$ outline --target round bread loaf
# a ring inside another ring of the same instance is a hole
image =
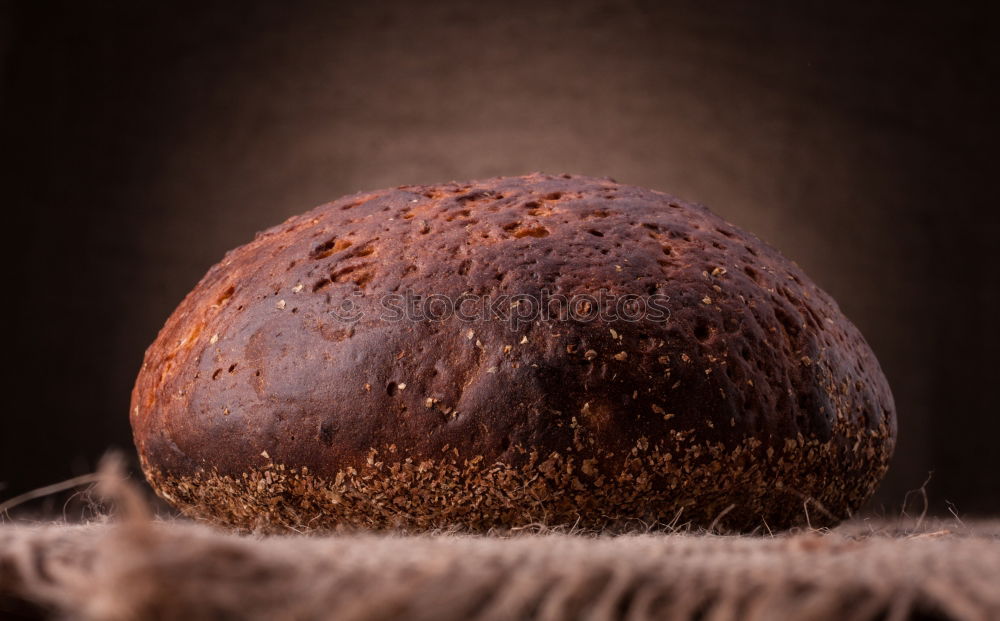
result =
[[[677,522],[742,530],[832,524],[860,508],[884,474],[895,443],[896,422],[890,389],[869,346],[832,300],[790,260],[701,206],[608,179],[535,174],[432,186],[409,186],[348,196],[286,221],[227,254],[180,304],[147,352],[132,395],[131,421],[143,471],[158,494],[188,514],[240,528],[274,530],[349,527],[478,530],[538,524],[600,528]]]

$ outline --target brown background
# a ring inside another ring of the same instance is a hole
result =
[[[348,192],[394,185],[541,171],[606,175],[701,202],[781,249],[836,297],[878,353],[895,393],[901,425],[897,459],[872,508],[892,511],[933,471],[929,492],[935,511],[954,503],[960,515],[1000,511],[999,415],[993,394],[998,368],[995,154],[997,55],[986,16],[971,9],[902,9],[868,3],[674,3],[587,0],[558,4],[257,3],[0,2],[0,130],[11,276],[6,283],[8,383],[0,427],[0,498],[88,470],[108,445],[130,449],[127,398],[144,349],[177,302],[223,253],[268,225]]]

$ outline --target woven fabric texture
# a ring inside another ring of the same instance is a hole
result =
[[[1000,618],[1000,522],[852,522],[832,531],[747,537],[677,532],[609,536],[537,532],[504,536],[355,534],[261,537],[238,535],[180,520],[157,521],[137,516],[90,525],[18,524],[0,526],[0,614],[87,620],[152,619],[241,619],[446,620],[563,619],[683,620],[944,619],[983,620]]]

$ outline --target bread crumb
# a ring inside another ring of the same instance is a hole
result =
[[[503,349],[502,350],[504,354],[508,353],[512,350],[512,346],[510,345],[504,345]]]
[[[407,385],[408,384],[400,382],[402,383],[398,383],[397,388],[397,389],[401,391],[405,389]]]
[[[218,334],[213,334],[209,340],[210,344],[214,344],[218,342],[219,338]]]
[[[282,310],[286,307],[286,303],[284,299],[280,300],[276,303],[276,308],[280,310]]]
[[[466,332],[466,336],[465,334],[467,340],[471,340],[473,339],[475,335],[474,330],[470,329]]]
[[[616,360],[621,361],[622,361],[626,360],[628,356],[626,351],[622,351],[612,357]]]
[[[703,302],[701,303],[708,305],[712,303],[712,298],[708,296],[705,296],[701,301]]]
[[[652,404],[651,407],[652,411],[657,414],[661,415],[665,414],[665,410],[663,408],[656,404]]]
[[[519,343],[520,344],[526,344],[529,342],[527,336],[522,336],[522,338]]]
[[[716,267],[712,270],[711,274],[712,276],[716,276],[725,275],[727,272],[726,268],[722,267]]]
[[[297,293],[301,292],[304,287],[305,286],[301,283],[298,284],[292,288],[293,293]]]
[[[595,359],[598,355],[596,351],[592,349],[585,351],[584,358],[589,361]]]

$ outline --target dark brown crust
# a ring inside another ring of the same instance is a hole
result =
[[[133,393],[131,419],[143,468],[157,492],[186,511],[240,527],[505,527],[537,522],[602,527],[629,520],[671,521],[679,511],[695,524],[782,528],[804,522],[803,502],[813,501],[812,525],[831,523],[859,508],[884,474],[895,443],[896,425],[892,395],[872,351],[832,299],[778,252],[706,210],[661,193],[590,177],[537,175],[398,189],[351,195],[291,219],[226,255],[182,302],[148,350]],[[669,321],[536,321],[512,331],[510,324],[495,320],[385,321],[379,305],[383,293],[411,291],[420,295],[593,294],[603,288],[611,294],[668,295]],[[347,324],[329,312],[350,297],[362,318]]]

